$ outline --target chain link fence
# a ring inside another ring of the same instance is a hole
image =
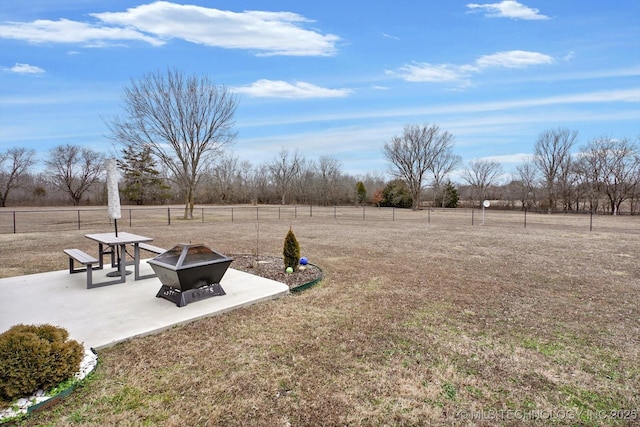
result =
[[[193,219],[187,221],[214,224],[229,222],[261,222],[302,220],[307,219],[331,221],[414,221],[455,226],[480,226],[529,229],[544,228],[574,230],[640,233],[640,217],[623,213],[616,216],[586,213],[558,213],[548,214],[547,212],[460,208],[456,209],[430,208],[417,211],[395,208],[381,208],[369,206],[336,206],[328,207],[307,205],[287,206],[260,205],[255,206],[208,206],[198,207],[193,210]],[[0,209],[0,234],[67,231],[78,230],[113,229],[113,223],[108,217],[106,207],[96,208],[84,208]],[[122,216],[118,223],[118,228],[176,226],[185,223],[183,206],[165,206],[161,207],[122,207]]]

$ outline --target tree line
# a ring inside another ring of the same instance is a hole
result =
[[[206,167],[199,178],[195,199],[201,204],[260,204],[369,205],[414,208],[429,206],[448,207],[477,206],[486,198],[505,208],[553,211],[588,211],[616,214],[621,210],[637,214],[640,208],[640,162],[637,145],[627,139],[595,138],[573,155],[566,149],[576,132],[560,129],[542,133],[536,145],[537,154],[517,167],[505,182],[500,163],[488,160],[472,160],[459,171],[461,182],[453,183],[445,173],[439,181],[429,168],[417,190],[395,172],[392,180],[385,180],[381,173],[370,173],[363,176],[355,176],[343,172],[341,163],[331,155],[309,160],[296,150],[282,149],[270,159],[254,165],[247,161],[241,161],[229,151],[222,154]],[[60,145],[48,153],[44,171],[35,173],[30,170],[35,164],[35,151],[22,148],[12,148],[0,154],[0,201],[2,206],[91,205],[105,205],[107,198],[104,170],[105,156],[89,149],[71,145]],[[118,163],[122,176],[120,183],[121,198],[125,204],[143,205],[174,204],[185,200],[180,187],[171,177],[171,172],[161,167],[147,149],[139,150],[127,145]]]
[[[118,164],[122,174],[120,189],[124,203],[143,205],[184,202],[184,218],[192,218],[194,204],[259,203],[335,205],[368,204],[419,209],[424,206],[456,207],[459,203],[477,207],[486,199],[501,201],[503,206],[515,209],[566,210],[618,213],[626,203],[630,212],[637,213],[640,201],[640,151],[637,143],[627,138],[598,137],[577,148],[577,131],[561,128],[544,131],[538,136],[531,159],[522,163],[507,177],[500,162],[478,158],[463,166],[460,156],[454,154],[455,136],[434,124],[407,124],[402,132],[382,145],[382,153],[388,161],[391,180],[386,181],[381,170],[358,177],[344,173],[340,162],[330,155],[308,160],[297,150],[282,149],[271,158],[257,164],[241,161],[228,149],[236,137],[233,119],[239,101],[223,86],[217,86],[205,76],[187,76],[176,70],[149,74],[124,89],[123,115],[109,120],[110,138],[121,146]],[[104,204],[107,199],[104,175],[105,155],[85,147],[63,144],[48,151],[43,172],[34,173],[35,151],[17,146],[0,153],[0,207],[7,207],[9,202],[20,205]],[[459,182],[451,181],[455,174]]]

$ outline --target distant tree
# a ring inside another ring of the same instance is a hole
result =
[[[268,163],[268,169],[277,191],[280,196],[281,204],[286,204],[288,195],[292,190],[294,182],[300,175],[304,165],[305,161],[300,155],[297,149],[292,155],[288,150],[283,148],[279,153],[272,161]]]
[[[340,163],[336,158],[324,155],[326,156],[321,156],[316,164],[317,173],[319,181],[318,190],[319,188],[319,201],[322,205],[326,206],[330,204],[337,204],[339,189],[339,182],[341,175],[341,168]]]
[[[467,167],[462,173],[462,178],[471,186],[478,201],[481,202],[487,197],[487,191],[490,186],[494,185],[502,172],[502,168],[499,162],[494,161],[477,159],[470,161]]]
[[[169,186],[165,184],[160,173],[156,168],[156,161],[152,155],[150,147],[146,146],[141,147],[136,145],[129,144],[122,150],[123,156],[123,160],[118,159],[118,166],[123,172],[124,181],[123,194],[130,200],[134,202],[138,205],[142,205],[152,200],[156,200],[163,201],[169,198]]]
[[[379,188],[375,190],[373,195],[372,196],[372,202],[379,208],[384,201],[384,198],[383,189]]]
[[[105,160],[104,155],[90,149],[67,144],[57,146],[50,151],[45,164],[50,177],[51,184],[55,187],[69,195],[74,206],[79,206],[83,196],[100,177],[102,173]]]
[[[379,204],[384,207],[413,208],[414,203],[410,189],[404,181],[400,179],[389,181],[382,191],[382,202]]]
[[[433,184],[432,182],[434,197],[434,202],[437,198],[441,203],[447,198],[442,192],[447,191],[447,184],[451,181],[444,181],[451,172],[453,170],[460,164],[462,160],[461,156],[453,154],[453,145],[451,140],[449,146],[442,150],[442,151],[438,156],[434,158],[431,169],[433,176]],[[443,189],[443,182],[445,186]],[[437,205],[440,203],[433,203]]]
[[[599,190],[607,197],[612,215],[617,215],[622,203],[633,196],[636,189],[640,184],[640,152],[637,145],[627,139],[615,139],[608,137],[595,138],[585,147],[581,148],[580,163],[580,172],[591,181],[591,188]]]
[[[253,197],[253,190],[252,185],[254,173],[252,164],[248,161],[244,160],[238,164],[238,171],[235,182],[234,193],[236,196],[236,200],[240,203],[250,203]]]
[[[223,86],[216,86],[208,77],[186,76],[176,70],[168,70],[166,75],[159,73],[145,75],[140,81],[133,81],[124,94],[124,118],[115,118],[108,125],[114,140],[141,147],[148,147],[151,151],[171,173],[172,177],[183,193],[185,204],[184,219],[192,219],[197,186],[203,172],[227,144],[232,143],[236,135],[233,131],[234,116],[238,103],[236,97]]]
[[[234,196],[234,187],[239,173],[238,158],[230,154],[223,154],[217,161],[211,165],[208,174],[211,180],[211,192],[213,193],[216,202],[228,203],[233,202]]]
[[[441,131],[437,125],[426,126],[408,125],[404,128],[402,136],[396,136],[383,146],[384,155],[391,163],[391,172],[393,176],[406,182],[413,200],[412,209],[418,210],[426,173],[434,168],[434,163],[438,157],[450,151],[453,143],[453,135],[445,131]]]
[[[356,202],[357,204],[361,204],[365,203],[367,194],[366,188],[363,182],[359,180],[356,184]]]
[[[456,188],[451,182],[452,181],[447,181],[442,188],[436,201],[437,205],[444,208],[455,208],[458,206],[459,198],[458,190]]]
[[[519,198],[522,204],[522,209],[528,209],[535,205],[537,201],[537,183],[539,179],[535,165],[532,161],[527,161],[516,167],[516,173],[513,180],[519,183],[520,194]]]
[[[577,132],[562,128],[554,130],[548,130],[540,134],[534,146],[534,161],[543,178],[547,195],[548,207],[549,213],[556,208],[558,195],[556,190],[559,178],[563,169],[570,163],[570,151],[577,139]]]
[[[11,190],[18,188],[21,184],[20,182],[22,177],[27,174],[29,169],[34,163],[35,150],[31,150],[24,148],[10,148],[6,151],[0,154],[0,207],[5,207]]]
[[[250,177],[251,199],[254,204],[267,202],[271,202],[275,199],[273,186],[270,183],[270,172],[268,164],[264,163],[256,166],[252,171]]]

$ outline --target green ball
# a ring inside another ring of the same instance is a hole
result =
[[[286,273],[290,274],[293,273],[293,268],[291,267],[287,267],[286,269]]]

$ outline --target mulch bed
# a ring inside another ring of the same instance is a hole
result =
[[[229,254],[233,261],[229,268],[231,268],[283,283],[287,284],[291,290],[322,278],[322,271],[318,266],[311,264],[304,266],[298,266],[297,270],[290,274],[285,272],[284,262],[282,258],[273,256],[245,254]]]

